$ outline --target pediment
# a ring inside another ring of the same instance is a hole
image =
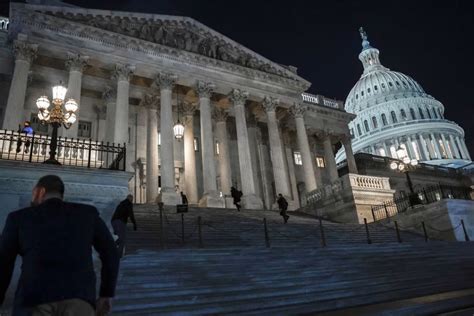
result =
[[[140,40],[185,52],[195,54],[219,61],[259,71],[298,82],[300,86],[308,88],[310,83],[298,76],[293,69],[273,62],[191,18],[184,17],[114,11],[94,10],[79,8],[33,5],[25,5],[36,13],[56,18],[61,26],[60,21],[74,23]]]

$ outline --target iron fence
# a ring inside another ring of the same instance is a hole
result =
[[[104,142],[93,141],[90,139],[77,139],[62,137],[58,137],[57,153],[56,158],[62,165],[90,168],[117,170],[125,171],[126,163],[126,145]],[[0,130],[0,159],[36,163],[43,163],[49,158],[51,141],[51,137],[47,135],[34,134],[30,135],[23,133],[5,130]]]
[[[416,205],[424,205],[433,203],[443,199],[461,199],[470,200],[470,189],[466,187],[455,187],[438,184],[422,188],[409,195],[401,195],[391,200],[385,202],[379,205],[372,206],[371,209],[374,222],[375,221],[391,217],[404,212]]]

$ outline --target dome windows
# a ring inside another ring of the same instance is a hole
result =
[[[368,121],[366,120],[364,120],[364,126],[365,132],[369,132],[370,131]]]
[[[395,82],[397,86],[401,86],[400,85],[399,81],[397,81]]]
[[[388,123],[385,113],[384,113],[381,115],[383,127],[384,126],[388,125]]]
[[[367,93],[370,93],[371,92],[371,88],[368,88],[367,91]]]
[[[385,83],[382,83],[381,86],[384,90],[386,88]]]
[[[421,119],[424,119],[425,118],[423,112],[421,108],[419,108],[419,114]]]
[[[401,117],[404,121],[405,119],[406,121],[407,117],[406,113],[404,109],[401,109],[400,114],[401,112]]]
[[[376,84],[374,87],[375,92],[376,91],[378,91],[378,86]]]
[[[389,86],[392,87],[393,87],[393,83],[392,82],[388,82]]]
[[[429,119],[433,119],[432,118],[431,114],[428,108],[426,108],[426,112]]]
[[[360,137],[362,135],[362,131],[360,125],[361,124],[357,124],[357,128],[358,134]]]
[[[364,96],[364,91],[361,91],[361,96]]]
[[[410,108],[410,114],[412,119],[415,120],[416,120],[416,117],[415,112],[413,108]]]
[[[372,118],[372,124],[374,129],[377,129],[378,128],[378,124],[377,119],[374,115]]]
[[[394,123],[398,123],[397,117],[395,111],[391,111],[391,116],[393,124]]]

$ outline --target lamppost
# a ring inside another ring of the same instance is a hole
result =
[[[52,88],[52,94],[53,96],[52,100],[53,106],[51,110],[47,110],[50,106],[50,102],[47,96],[42,96],[36,100],[36,104],[38,108],[38,118],[42,124],[50,124],[53,128],[50,146],[50,157],[43,163],[60,165],[56,158],[57,143],[58,137],[58,128],[62,125],[68,130],[76,120],[76,112],[78,108],[78,104],[74,99],[70,99],[65,102],[65,98],[67,90],[68,89],[60,83]],[[64,110],[62,109],[64,104]]]
[[[406,180],[410,191],[409,198],[411,205],[420,204],[420,200],[417,194],[415,193],[409,172],[410,170],[414,170],[418,164],[418,159],[410,159],[407,153],[406,149],[405,149],[400,146],[396,151],[397,156],[400,161],[393,161],[390,165],[391,170],[397,170],[404,173],[406,176]]]
[[[180,122],[179,117],[180,107],[180,103],[178,97],[178,92],[176,88],[176,94],[177,110],[177,114],[178,118],[177,123],[173,126],[173,130],[175,138],[179,141],[184,138],[184,129],[185,129],[184,125]]]

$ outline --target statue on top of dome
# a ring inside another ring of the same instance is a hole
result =
[[[360,27],[359,30],[360,35],[362,39],[362,42],[363,50],[370,48],[371,48],[370,43],[368,40],[368,38],[367,34],[363,28],[364,27]]]

